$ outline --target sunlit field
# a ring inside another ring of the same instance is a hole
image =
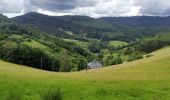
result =
[[[170,48],[167,47],[152,53],[153,57],[145,58],[144,59],[113,66],[97,69],[85,71],[77,72],[63,73],[44,71],[14,64],[8,63],[0,60],[0,100],[5,100],[10,98],[10,100],[19,100],[17,99],[26,100],[42,100],[41,92],[51,89],[60,89],[61,93],[62,99],[67,100],[170,100],[170,60],[169,62],[170,56]]]

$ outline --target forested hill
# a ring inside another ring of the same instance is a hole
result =
[[[134,27],[152,27],[157,26],[161,27],[170,26],[170,16],[163,17],[155,16],[142,16],[124,17],[108,17],[94,18],[86,16],[52,16],[44,15],[39,13],[33,12],[20,16],[14,18],[15,20],[21,23],[25,23],[36,24],[36,25],[41,23],[42,24],[43,24],[60,27],[69,28],[71,24],[73,27],[78,24],[81,25],[89,26],[97,28],[108,28],[108,29],[116,25]],[[89,23],[93,24],[93,26],[89,24]]]
[[[133,30],[129,28],[121,26],[121,27],[112,25],[103,21],[85,16],[49,16],[37,13],[32,12],[18,17],[13,18],[15,21],[21,24],[27,24],[35,26],[40,30],[45,32],[54,34],[60,37],[62,37],[61,36],[65,38],[68,37],[76,37],[77,35],[80,37],[84,37],[95,38],[99,39],[106,40],[114,39],[120,36],[125,33],[125,30],[129,30],[130,32],[128,33],[132,33]],[[129,35],[129,40],[126,41],[128,41],[132,40]],[[68,34],[68,30],[70,34]],[[122,34],[117,34],[120,33]]]
[[[84,31],[88,32],[95,31],[103,31],[107,29],[109,29],[111,30],[112,25],[108,23],[103,22],[96,19],[85,16],[51,16],[45,15],[38,13],[32,12],[24,15],[13,18],[15,20],[19,23],[24,24],[31,24],[35,25],[42,30],[46,31],[47,32],[56,32],[56,30],[60,30],[61,32],[62,28],[64,30],[74,31],[73,32],[78,34],[79,33]],[[49,28],[51,29],[46,29]],[[88,27],[88,31],[87,29]]]
[[[7,17],[1,14],[0,15],[0,19],[7,18]]]
[[[100,18],[98,19],[109,23],[113,25],[123,25],[133,27],[157,27],[155,26],[160,27],[165,27],[170,26],[170,16],[165,17],[151,16],[136,16],[132,17],[106,17]]]
[[[143,58],[143,55],[156,50],[165,46],[170,45],[170,28],[162,26],[156,27],[134,27],[122,24],[120,25],[116,24],[116,25],[110,23],[104,20],[98,19],[93,18],[85,16],[50,16],[37,13],[27,13],[27,14],[10,19],[0,14],[0,59],[14,63],[21,64],[37,68],[53,71],[77,71],[85,69],[87,63],[95,59],[103,64],[103,66],[108,66],[122,63],[125,61],[131,61]],[[151,19],[149,19],[151,25],[153,24]],[[139,24],[144,22],[143,21],[139,21]],[[44,62],[42,67],[41,62]]]
[[[1,14],[0,15],[0,22],[5,22],[10,20],[5,16]]]
[[[26,25],[27,24],[35,26],[40,30],[48,33],[53,34],[59,37],[70,38],[79,36],[78,38],[83,37],[94,38],[106,41],[115,40],[119,40],[128,42],[133,41],[137,38],[142,38],[143,36],[156,34],[161,32],[164,31],[166,32],[170,30],[168,27],[163,27],[170,25],[167,20],[170,18],[168,16],[167,18],[161,17],[130,17],[106,18],[101,18],[97,19],[85,16],[50,16],[37,13],[33,12],[24,15],[13,18],[18,23]],[[147,26],[145,27],[131,27],[133,26]],[[159,27],[146,27],[149,26],[158,26],[159,24]],[[163,23],[165,19],[166,23]]]

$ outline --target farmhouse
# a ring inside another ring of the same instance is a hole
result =
[[[89,68],[90,69],[101,68],[102,66],[103,65],[99,62],[95,60],[92,61],[87,64],[88,69]]]

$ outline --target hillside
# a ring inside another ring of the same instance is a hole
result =
[[[52,71],[68,72],[75,71],[80,71],[85,69],[87,63],[92,61],[95,59],[102,63],[103,66],[108,66],[113,65],[120,64],[124,62],[142,59],[144,54],[146,54],[166,46],[170,45],[169,36],[169,30],[161,27],[149,27],[141,28],[131,27],[123,25],[113,25],[105,21],[85,16],[49,16],[37,13],[27,13],[27,14],[10,19],[2,15],[0,16],[1,20],[0,25],[0,58],[6,61],[18,64],[21,64],[32,67]],[[141,23],[141,21],[138,22]]]
[[[45,32],[40,31],[36,28],[34,26],[30,26],[24,27],[26,26],[17,23],[11,19],[8,18],[4,16],[1,18],[0,27],[0,58],[7,61],[19,64],[27,65],[28,66],[37,68],[41,68],[45,70],[58,71],[60,70],[60,62],[64,60],[60,59],[62,54],[65,53],[68,60],[69,57],[69,70],[75,71],[84,69],[84,65],[81,63],[84,63],[87,56],[91,56],[90,52],[85,52],[87,51],[83,49],[85,48],[80,47],[75,43],[69,41],[65,41],[63,38],[54,36],[55,35],[45,33]],[[41,59],[43,62],[43,66],[41,66]],[[75,61],[76,58],[80,58],[78,59]]]
[[[113,25],[121,25],[133,27],[166,27],[170,26],[170,16],[165,17],[153,16],[136,16],[132,17],[106,17],[100,18],[98,19],[109,23]]]
[[[153,57],[146,58],[128,63],[126,63],[119,65],[98,69],[93,70],[89,70],[87,74],[83,71],[79,72],[63,73],[56,73],[45,71],[40,70],[14,64],[8,63],[0,60],[0,91],[1,91],[0,95],[0,99],[2,100],[6,97],[18,98],[21,98],[21,100],[41,100],[39,94],[45,90],[52,89],[60,87],[62,92],[63,100],[101,100],[105,99],[110,100],[164,100],[170,100],[170,93],[169,95],[170,89],[170,61],[169,63],[170,55],[170,47],[167,47],[152,53]]]
[[[98,32],[108,31],[112,30],[113,25],[106,23],[105,22],[96,20],[96,19],[85,16],[49,16],[33,12],[30,13],[28,13],[22,16],[20,16],[13,18],[16,21],[21,24],[30,24],[35,26],[42,31],[44,31],[48,33],[52,33],[56,35],[62,37],[60,36],[67,37],[77,37],[73,35],[81,35],[85,33],[86,33],[87,37],[95,37],[97,36],[93,36]],[[71,35],[66,33],[68,32],[67,31],[69,31],[73,33],[75,33]]]
[[[104,41],[112,41],[116,40],[120,41],[131,42],[136,41],[136,39],[140,39],[145,37],[147,36],[151,36],[164,32],[168,32],[170,31],[168,22],[169,24],[170,18],[168,17],[163,17],[145,16],[125,17],[112,17],[94,18],[86,16],[50,16],[41,14],[39,13],[31,12],[21,16],[15,17],[11,19],[22,25],[28,27],[26,26],[31,25],[35,27],[41,31],[63,38],[68,38],[82,40],[86,40],[89,38],[93,38],[98,39]]]
[[[50,16],[37,13],[33,12],[24,15],[12,18],[12,20],[14,20],[19,23],[25,26],[30,25],[32,25],[36,27],[40,30],[63,38],[74,38],[72,39],[92,38],[99,39],[105,41],[119,40],[128,42],[135,41],[137,37],[139,40],[145,36],[149,36],[160,33],[161,32],[165,32],[170,31],[168,22],[170,21],[169,17],[144,17],[129,17],[107,18],[103,18],[97,19],[86,16]],[[68,34],[68,31],[72,33],[73,34]]]

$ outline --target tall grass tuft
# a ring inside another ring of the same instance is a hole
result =
[[[53,88],[51,89],[45,90],[41,92],[40,93],[41,99],[44,100],[62,100],[62,93],[60,88]]]
[[[20,100],[21,98],[21,94],[13,93],[15,92],[10,92],[6,97],[6,99],[4,100]]]

